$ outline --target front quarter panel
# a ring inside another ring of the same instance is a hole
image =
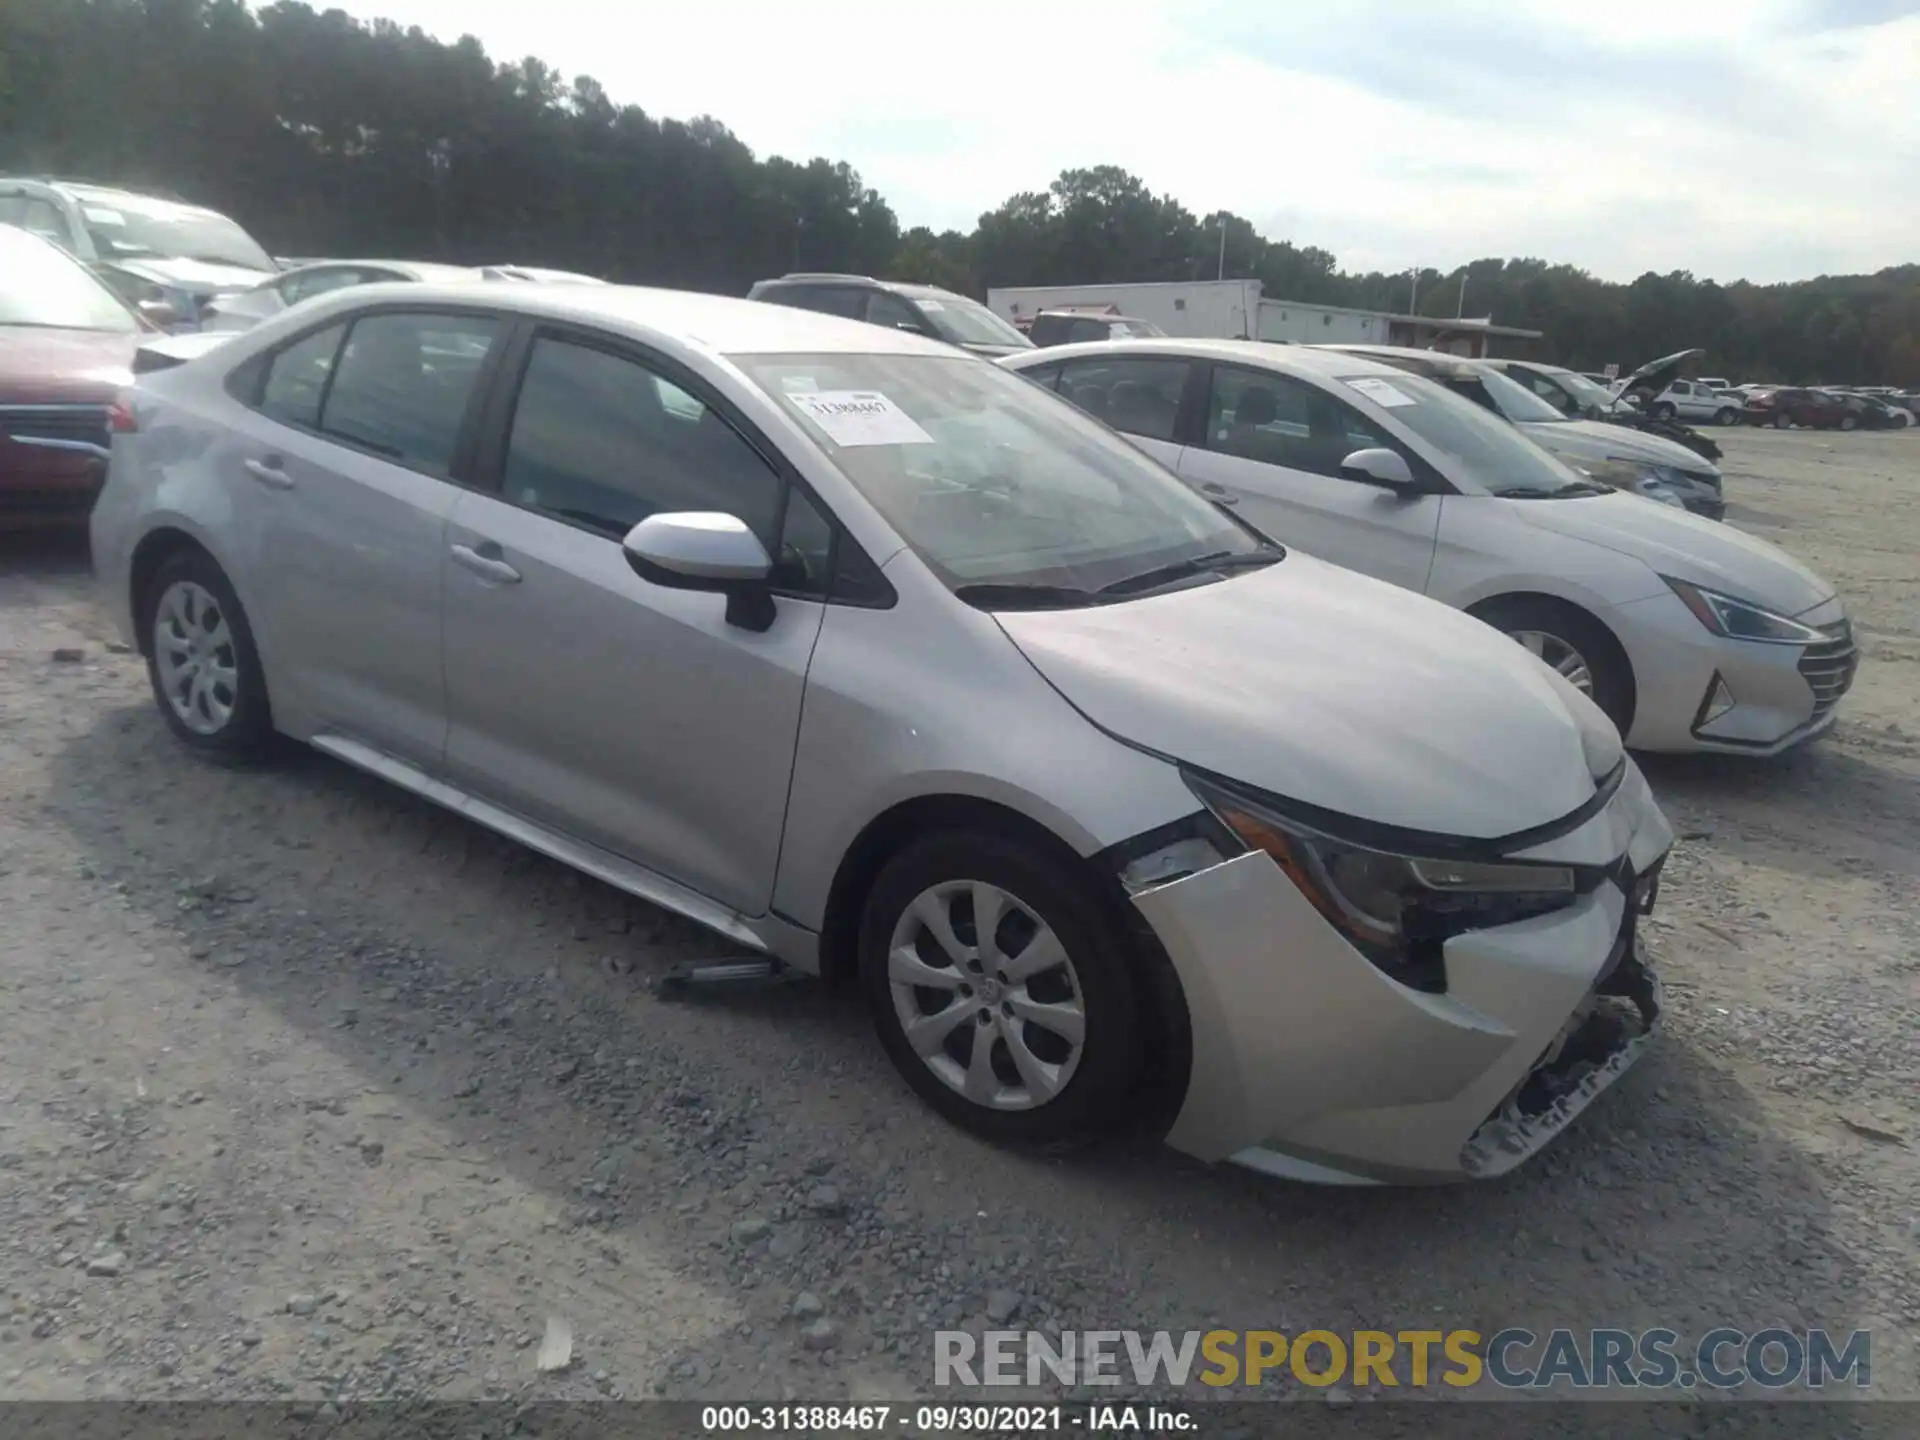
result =
[[[1085,856],[1200,809],[1173,765],[1112,740],[1079,714],[1035,671],[991,617],[956,602],[910,555],[902,555],[885,570],[901,597],[889,610],[829,606],[810,669],[774,903],[782,917],[818,931],[840,862],[868,823],[903,802],[933,796],[960,796],[991,802],[1024,815]]]
[[[1582,500],[1516,500],[1490,496],[1448,496],[1439,527],[1438,545],[1427,594],[1460,609],[1503,594],[1534,593],[1559,597],[1598,616],[1617,606],[1668,592],[1654,571],[1643,562],[1591,542],[1528,523],[1520,508],[1529,505],[1580,505]]]

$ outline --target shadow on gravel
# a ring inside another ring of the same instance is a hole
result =
[[[1768,760],[1716,755],[1642,755],[1638,761],[1677,830],[1685,828],[1688,808],[1700,804],[1736,821],[1734,834],[1714,833],[1713,844],[1768,866],[1814,878],[1828,879],[1860,874],[1861,864],[1920,875],[1920,774],[1897,761],[1920,759],[1920,742],[1881,735],[1849,736],[1846,749],[1835,737]]]
[[[145,708],[121,708],[70,735],[54,758],[48,821],[75,835],[95,871],[185,942],[155,962],[216,974],[441,1129],[466,1166],[498,1171],[563,1200],[580,1229],[634,1238],[681,1270],[756,1286],[754,1303],[784,1307],[797,1287],[850,1286],[859,1327],[924,1383],[936,1326],[979,1322],[987,1289],[1007,1285],[1023,1297],[1020,1321],[1082,1327],[1449,1328],[1664,1325],[1694,1335],[1716,1325],[1851,1324],[1860,1277],[1808,1160],[1773,1136],[1746,1093],[1684,1039],[1684,1026],[1535,1163],[1492,1185],[1409,1191],[1317,1190],[1190,1163],[1156,1146],[1132,1146],[1060,1162],[1005,1154],[945,1127],[917,1104],[885,1063],[852,999],[811,984],[669,1008],[635,983],[673,962],[723,950],[723,943],[369,778],[311,753],[264,772],[224,772],[188,760]],[[1800,805],[1825,775],[1862,787],[1871,779],[1827,755],[1769,785]],[[732,1226],[753,1213],[800,1237],[798,1253],[744,1252]],[[820,1183],[839,1190],[839,1202],[808,1209]],[[1701,775],[1697,786],[1750,783]]]

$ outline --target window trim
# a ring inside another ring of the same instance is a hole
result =
[[[248,357],[228,373],[224,388],[233,399],[267,422],[424,477],[468,489],[479,488],[471,478],[474,435],[505,352],[519,328],[521,316],[479,305],[392,301],[331,313],[271,346]],[[265,387],[274,363],[287,350],[337,325],[342,331],[316,411],[316,422],[323,420],[341,354],[354,328],[361,320],[393,314],[443,316],[488,320],[500,328],[493,344],[478,369],[451,450],[446,475],[425,469],[315,425],[308,426],[267,414],[262,408]]]
[[[897,603],[897,594],[869,555],[869,567],[881,580],[885,595],[863,600],[836,596],[845,547],[861,548],[831,507],[740,408],[677,359],[633,339],[588,326],[545,317],[521,316],[518,328],[498,350],[499,360],[474,428],[471,488],[505,505],[619,546],[620,542],[600,529],[515,501],[504,494],[504,469],[513,421],[536,343],[543,338],[587,348],[633,364],[677,387],[719,416],[773,472],[781,487],[774,532],[784,534],[791,496],[797,488],[832,531],[825,593],[812,593],[775,585],[768,587],[775,597],[855,608],[886,609]]]
[[[1346,408],[1380,433],[1409,464],[1421,487],[1419,495],[1454,495],[1462,492],[1406,440],[1372,419],[1328,387],[1288,372],[1242,363],[1205,360],[1195,370],[1205,372],[1205,386],[1200,391],[1197,437],[1186,443],[1221,457],[1357,487],[1379,489],[1339,475],[1328,476],[1316,471],[1254,459],[1221,449],[1213,444],[1209,424],[1213,374],[1218,371],[1238,371],[1319,392],[1328,403]]]

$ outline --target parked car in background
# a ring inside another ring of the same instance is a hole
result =
[[[1672,441],[1625,425],[1575,418],[1515,381],[1498,363],[1403,347],[1356,345],[1339,348],[1430,378],[1517,426],[1526,436],[1590,478],[1608,486],[1681,507],[1715,520],[1725,515],[1723,479],[1719,468]]]
[[[0,224],[0,530],[80,525],[84,522],[105,475],[115,397],[131,378],[130,367],[138,342],[153,330],[83,265],[54,243],[16,227]]]
[[[240,225],[217,211],[116,188],[56,179],[0,177],[0,223],[12,223],[45,237],[86,263],[129,304],[166,305],[174,317],[170,325],[198,329],[201,308],[214,297],[249,288],[278,270],[274,260]]]
[[[1773,754],[1827,730],[1853,676],[1855,649],[1844,607],[1831,586],[1782,550],[1739,531],[1594,484],[1498,415],[1425,378],[1341,348],[1164,339],[1067,347],[1001,361],[1105,420],[1198,489],[1283,543],[1456,606],[1512,637],[1594,699],[1635,748]]]
[[[333,260],[313,263],[279,273],[246,290],[218,297],[202,308],[202,329],[226,331],[244,330],[302,300],[342,288],[375,283],[457,283],[483,280],[485,273],[478,269],[417,262],[373,260]]]
[[[1701,380],[1675,379],[1663,390],[1644,401],[1644,407],[1655,419],[1671,421],[1677,418],[1706,421],[1723,426],[1732,426],[1742,422],[1743,404],[1739,398],[1727,393],[1716,384]]]
[[[747,298],[843,317],[943,341],[991,358],[1033,348],[1033,342],[1008,322],[971,299],[937,287],[831,273],[795,273],[754,283]]]
[[[1905,428],[1913,423],[1913,417],[1909,411],[1892,403],[1886,395],[1857,392],[1845,397],[1843,403],[1856,416],[1858,428],[1869,429],[1894,429]]]
[[[1188,1154],[1320,1182],[1436,1180],[1498,1175],[1538,1152],[1643,1051],[1660,1001],[1635,918],[1651,906],[1672,833],[1607,719],[1575,688],[1482,624],[1416,596],[1288,550],[1201,498],[1119,436],[1025,381],[917,334],[703,294],[499,285],[335,292],[136,383],[91,534],[107,612],[147,659],[157,711],[188,752],[249,755],[281,731],[796,968],[855,980],[905,1081],[938,1112],[994,1140],[1047,1147],[1148,1124]]]
[[[494,264],[481,267],[483,277],[488,279],[517,280],[539,283],[562,284],[606,285],[611,283],[601,278],[577,272],[513,264]]]
[[[1025,333],[1034,346],[1044,347],[1061,344],[1117,339],[1158,337],[1166,334],[1161,328],[1146,321],[1115,314],[1049,310],[1037,313],[1025,327]]]
[[[1749,395],[1745,408],[1748,423],[1785,429],[1797,426],[1819,429],[1856,428],[1859,420],[1838,398],[1824,391],[1797,387],[1782,387]]]
[[[1732,388],[1731,382],[1724,377],[1716,377],[1700,376],[1694,381],[1697,385],[1707,387],[1712,393],[1719,393],[1727,391]]]

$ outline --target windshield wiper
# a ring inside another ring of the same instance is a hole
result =
[[[957,586],[953,593],[964,603],[988,610],[1054,609],[1099,605],[1105,602],[1101,593],[1073,587],[1034,583],[981,582]]]
[[[1106,596],[1137,594],[1165,583],[1209,572],[1220,574],[1236,569],[1261,567],[1281,560],[1283,552],[1275,546],[1249,552],[1222,551],[1205,554],[1160,566],[1120,579],[1100,588],[1098,594]]]
[[[1490,493],[1499,498],[1537,499],[1542,498],[1570,498],[1584,496],[1602,495],[1612,493],[1609,487],[1586,481],[1576,481],[1557,488],[1526,486],[1516,486],[1499,489]]]

